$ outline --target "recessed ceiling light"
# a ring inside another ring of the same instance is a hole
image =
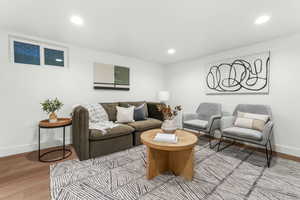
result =
[[[73,15],[70,19],[71,22],[76,25],[83,25],[83,19],[79,16]]]
[[[255,24],[259,25],[262,24],[263,24],[269,21],[271,17],[268,15],[263,15],[259,17],[255,20]]]
[[[173,48],[171,48],[167,50],[167,53],[171,55],[174,54],[175,54],[176,50]]]

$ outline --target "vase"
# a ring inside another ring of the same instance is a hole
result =
[[[164,120],[164,122],[162,124],[161,128],[164,133],[175,133],[175,132],[177,129],[177,125],[176,120],[172,119],[173,120]]]
[[[58,120],[57,116],[55,112],[52,112],[49,116],[49,122],[52,123],[59,121]]]

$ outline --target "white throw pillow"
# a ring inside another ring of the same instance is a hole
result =
[[[234,126],[241,127],[241,128],[245,128],[252,129],[253,120],[248,118],[237,117],[235,121]]]
[[[263,131],[263,130],[265,126],[265,122],[262,120],[257,119],[253,119],[247,118],[237,117],[235,121],[234,126],[244,128],[253,129],[261,131]]]
[[[270,116],[266,115],[260,114],[247,113],[238,111],[238,112],[237,116],[239,117],[253,119],[261,120],[265,122],[265,123],[269,120]]]
[[[127,123],[134,122],[134,106],[128,107],[128,108],[116,106],[117,112],[117,122],[120,123]]]

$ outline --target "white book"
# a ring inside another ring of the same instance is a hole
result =
[[[177,143],[178,139],[176,135],[174,134],[158,133],[157,133],[153,140],[156,142],[160,142],[173,143]]]

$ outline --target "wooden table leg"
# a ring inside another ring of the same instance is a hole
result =
[[[170,169],[175,175],[184,177],[185,178],[188,180],[192,180],[193,176],[193,168],[194,156],[194,152],[193,148],[188,150],[182,151],[175,151],[169,152],[169,167]]]
[[[163,172],[168,171],[168,163],[169,153],[166,151],[158,150],[148,147],[147,148],[147,178],[150,179],[151,179]]]

